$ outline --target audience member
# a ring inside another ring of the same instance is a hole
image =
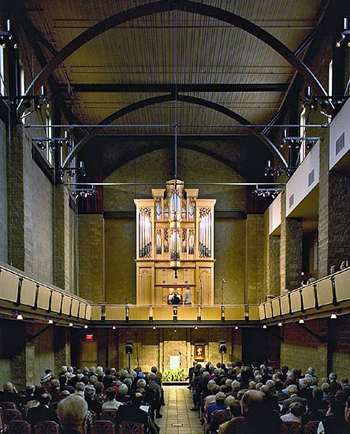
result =
[[[59,402],[57,411],[59,419],[63,428],[61,434],[84,434],[84,425],[88,412],[88,406],[85,400],[80,396],[76,394],[69,396]]]

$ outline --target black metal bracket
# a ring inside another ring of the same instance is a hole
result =
[[[290,292],[288,292],[289,309],[290,316],[291,315],[293,315],[292,307],[291,303],[291,299]]]
[[[51,328],[53,324],[49,324],[47,325],[41,329],[36,333],[33,335],[27,335],[27,341],[30,342],[32,341],[44,333],[49,329]]]
[[[297,323],[300,328],[301,328],[309,334],[320,342],[325,342],[327,338],[327,335],[323,336],[321,336],[316,333],[303,324]]]
[[[65,294],[61,293],[61,297],[60,308],[59,314],[61,317],[63,309],[63,303],[64,295]]]
[[[38,302],[39,292],[40,286],[37,282],[36,286],[35,299],[34,304],[32,308],[34,310],[36,310],[38,306]]]
[[[299,289],[300,298],[301,308],[301,312],[304,313],[305,311],[304,305],[303,298],[302,288]]]
[[[266,310],[266,305],[264,302],[263,307],[264,307],[264,311],[265,321],[267,319]]]
[[[272,319],[274,319],[275,318],[273,308],[273,304],[271,299],[270,301],[271,311]]]
[[[313,285],[314,291],[315,305],[315,309],[317,310],[321,309],[320,308],[318,300],[317,285],[315,282]]]
[[[335,280],[335,276],[334,275],[332,276],[331,277],[332,290],[333,298],[333,304],[335,307],[339,305],[339,302],[337,301],[336,290]]]
[[[53,290],[51,288],[50,290],[49,304],[48,306],[47,313],[50,313],[51,312],[52,298],[53,294]]]
[[[71,297],[70,304],[69,315],[67,316],[71,317],[72,313],[72,306],[73,300]]]
[[[281,319],[283,317],[282,310],[281,301],[281,297],[278,298],[279,302],[280,314]]]
[[[21,295],[23,279],[22,277],[19,277],[18,283],[17,294],[17,299],[15,303],[14,302],[15,306],[20,306],[21,302]]]

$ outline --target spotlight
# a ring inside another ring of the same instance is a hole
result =
[[[48,324],[53,324],[54,323],[52,319],[51,318],[48,320]]]
[[[16,319],[19,320],[23,320],[23,316],[19,313],[18,312]]]
[[[69,327],[73,327],[73,323],[71,321],[69,324]]]
[[[302,318],[298,321],[300,325],[301,324],[305,324],[303,323],[305,322],[303,318]]]
[[[336,46],[338,49],[341,45],[341,41],[337,41],[335,45],[336,45]]]
[[[330,319],[337,319],[337,316],[335,312],[334,311],[330,317]]]
[[[193,327],[195,328],[196,331],[198,328],[198,326]]]
[[[237,326],[235,326],[235,330],[238,330],[240,328]]]
[[[31,101],[28,99],[24,99],[23,102],[23,106],[27,109],[29,109],[31,106]]]
[[[86,325],[85,323],[84,328],[87,329],[88,327],[87,323]]]
[[[263,329],[267,329],[267,325],[265,323],[263,326]]]
[[[116,326],[113,326],[112,329],[115,330],[116,328]]]
[[[153,330],[156,330],[156,326],[153,326]]]
[[[282,327],[283,323],[282,325],[282,322],[279,322],[278,325],[280,327]]]

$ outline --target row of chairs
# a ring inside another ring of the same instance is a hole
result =
[[[34,428],[34,433],[32,431],[31,426],[28,422],[21,420],[12,420],[9,425],[8,434],[56,434],[60,434],[60,426],[56,422],[52,421],[39,422]],[[104,420],[99,420],[92,423],[91,434],[115,434],[115,425],[113,422]],[[144,425],[139,423],[124,421],[119,426],[119,434],[145,434]]]
[[[306,424],[302,426],[297,422],[283,422],[282,425],[281,434],[317,434],[317,430],[319,425],[319,421],[311,421]]]

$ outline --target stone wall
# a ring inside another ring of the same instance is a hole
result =
[[[7,263],[8,259],[8,226],[7,203],[7,169],[6,171],[7,163],[7,151],[8,147],[7,140],[5,124],[0,119],[0,223],[0,261]]]
[[[309,366],[315,367],[316,374],[319,378],[327,376],[327,319],[322,320],[308,321],[304,324],[313,333],[325,339],[322,342],[299,325],[295,323],[288,324],[281,329],[281,366],[287,365],[291,368],[301,368],[304,374]]]
[[[175,327],[160,329],[119,329],[115,330],[109,329],[90,329],[97,341],[97,358],[95,362],[104,366],[115,366],[118,370],[128,366],[128,357],[125,353],[125,344],[127,340],[133,342],[133,352],[130,356],[130,365],[132,369],[138,365],[142,366],[143,370],[148,371],[155,364],[162,371],[169,369],[171,356],[180,357],[179,361],[182,368],[187,371],[194,361],[194,343],[203,343],[205,347],[205,359],[199,363],[205,364],[209,361],[215,364],[222,359],[219,353],[219,341],[227,341],[227,354],[222,355],[224,362],[241,360],[241,330],[234,330],[226,327],[218,328],[181,328]]]
[[[245,302],[249,304],[258,304],[264,300],[264,264],[263,260],[264,254],[264,224],[263,215],[248,215],[246,222],[246,255],[245,253],[246,260],[246,298]]]
[[[269,210],[267,210],[264,215],[264,279],[265,295],[273,296],[277,296],[281,293],[280,286],[281,282],[280,271],[280,235],[269,235]]]
[[[104,260],[103,241],[104,235],[103,216],[99,214],[94,215],[80,215],[78,220],[79,248],[79,295],[84,298],[90,300],[95,303],[103,302],[103,268]]]
[[[25,257],[24,270],[43,282],[53,283],[53,272],[52,223],[52,185],[47,177],[38,166],[32,157],[32,145],[31,138],[25,133],[23,140],[23,177],[24,199],[24,245]]]

